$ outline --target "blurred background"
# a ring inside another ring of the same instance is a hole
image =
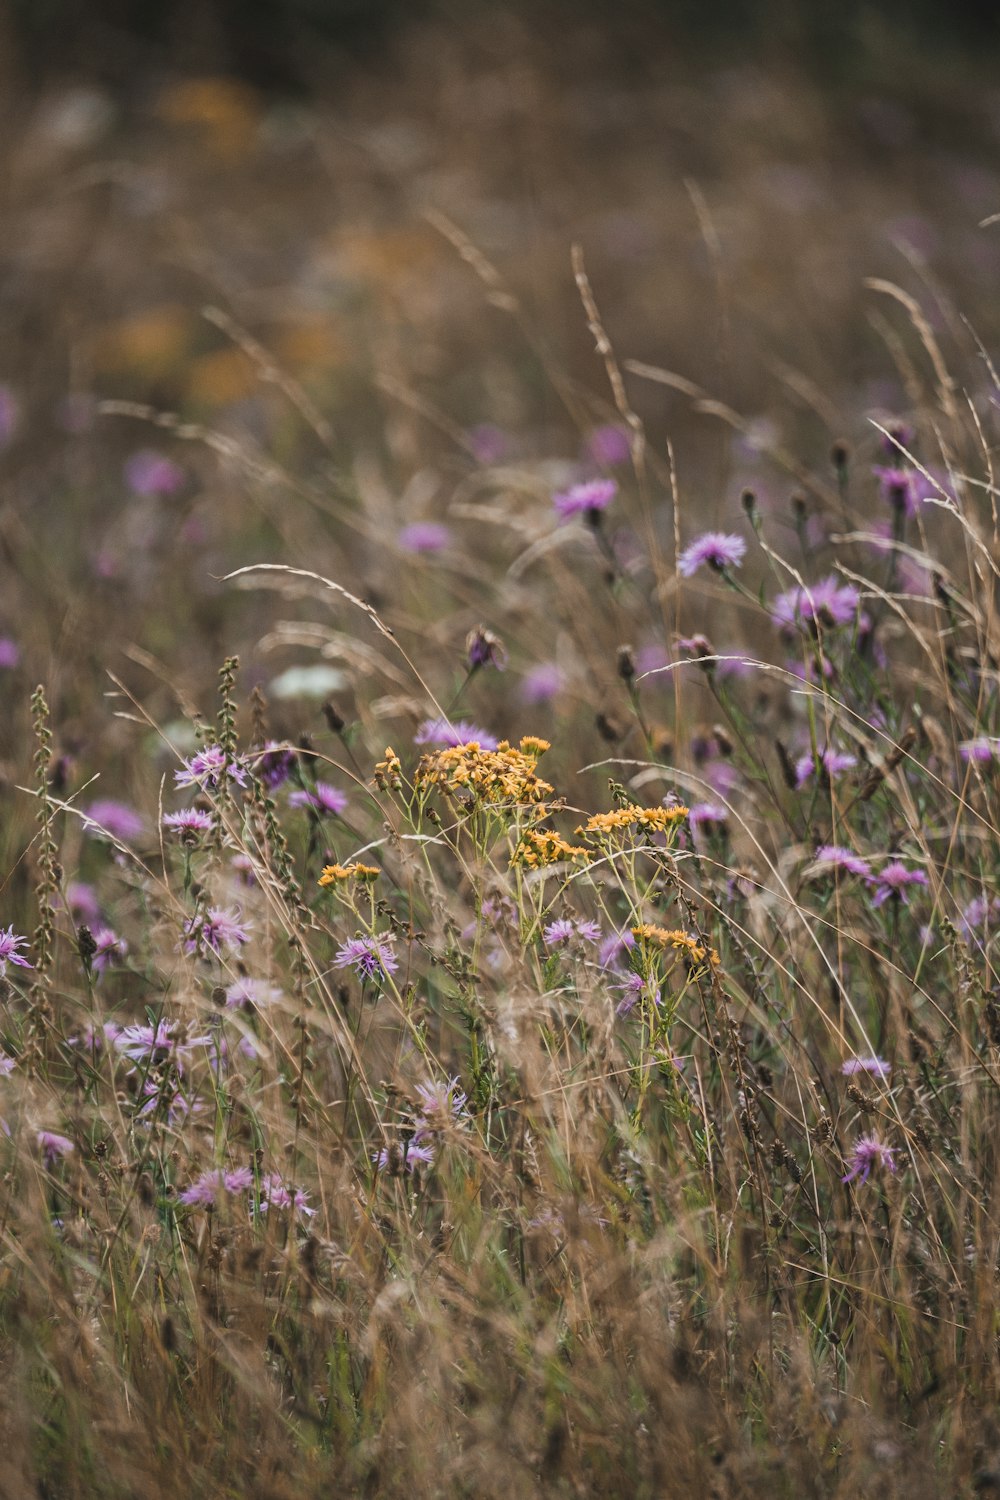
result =
[[[480,614],[510,637],[511,669],[497,693],[515,695],[540,661],[536,629],[519,638],[517,594],[490,593],[514,551],[484,573],[482,504],[529,540],[553,489],[600,472],[628,473],[619,420],[571,271],[571,245],[578,244],[618,360],[659,369],[656,379],[626,370],[627,392],[661,461],[669,438],[689,515],[730,522],[748,485],[786,526],[797,471],[831,485],[830,444],[842,439],[870,461],[878,440],[870,421],[903,418],[916,401],[910,314],[866,281],[882,277],[912,297],[973,383],[984,378],[967,330],[995,339],[1000,197],[1000,54],[996,11],[979,6],[640,3],[500,4],[435,0],[195,0],[158,7],[135,0],[6,0],[0,10],[3,135],[0,171],[0,637],[13,710],[0,747],[13,776],[28,684],[44,678],[73,754],[92,755],[110,669],[161,723],[208,689],[224,654],[240,650],[249,683],[310,662],[308,635],[275,637],[268,604],[219,581],[229,569],[264,560],[305,564],[350,583],[461,672],[463,639]],[[418,522],[449,523],[455,544],[431,581],[404,533]],[[615,683],[612,653],[575,668],[595,707]],[[317,726],[319,705],[298,704],[279,727],[295,734]],[[397,588],[403,572],[423,589],[421,606]]]

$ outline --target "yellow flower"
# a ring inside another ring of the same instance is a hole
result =
[[[636,805],[630,805],[614,811],[592,815],[584,825],[576,830],[580,834],[595,833],[605,834],[612,831],[638,825],[653,831],[664,832],[688,816],[689,808],[678,804],[646,808]]]
[[[523,743],[521,749],[513,749],[505,740],[494,750],[485,750],[476,742],[448,748],[422,756],[413,779],[417,787],[437,787],[446,793],[469,792],[480,800],[493,805],[541,804],[555,789],[536,775],[537,758],[546,742],[533,740]]]
[[[665,949],[670,948],[684,952],[695,964],[701,964],[707,961],[713,965],[722,963],[718,954],[714,949],[708,948],[691,935],[679,929],[672,930],[652,924],[639,924],[631,929],[634,937],[653,946]]]
[[[368,866],[358,862],[353,862],[347,866],[335,864],[324,867],[319,878],[319,885],[325,887],[355,879],[365,881],[372,881],[382,872],[376,867]]]
[[[534,828],[525,830],[517,847],[511,857],[511,866],[519,865],[531,869],[538,868],[582,857],[587,857],[587,849],[569,845],[559,834],[552,830]]]

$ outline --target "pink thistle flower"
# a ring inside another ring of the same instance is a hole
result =
[[[214,1039],[209,1035],[190,1037],[174,1022],[169,1022],[161,1018],[155,1025],[141,1024],[124,1027],[114,1039],[114,1045],[123,1055],[136,1063],[154,1065],[172,1061],[180,1070],[184,1056],[196,1047],[209,1046]]]
[[[888,1077],[891,1071],[891,1065],[886,1061],[876,1056],[870,1056],[853,1057],[844,1061],[841,1067],[841,1073],[846,1076],[855,1076],[862,1073],[870,1074],[884,1079]]]
[[[333,816],[342,814],[347,808],[349,799],[346,794],[329,784],[317,781],[313,790],[295,790],[289,796],[289,806],[295,808],[307,808],[320,816]]]
[[[211,907],[201,915],[190,918],[184,929],[184,951],[190,955],[208,949],[220,957],[223,946],[231,952],[238,952],[241,947],[250,941],[249,928],[241,925],[241,913],[234,908]]]
[[[520,698],[526,705],[536,705],[548,702],[560,692],[565,684],[565,677],[561,668],[555,662],[542,662],[527,670],[522,679],[519,691]]]
[[[401,1147],[391,1145],[381,1149],[372,1156],[379,1172],[385,1171],[392,1175],[399,1175],[404,1170],[412,1174],[420,1167],[433,1165],[435,1158],[434,1148],[413,1138]]]
[[[228,987],[225,994],[226,1007],[250,1013],[277,1003],[284,997],[281,989],[271,985],[265,981],[248,978],[242,978],[237,980]]]
[[[601,514],[615,498],[618,488],[617,483],[610,479],[595,479],[571,487],[568,491],[553,494],[553,505],[559,517],[565,521],[577,515],[584,515],[590,524],[595,524]]]
[[[125,481],[134,494],[145,497],[160,495],[170,495],[177,492],[185,482],[185,473],[178,465],[161,453],[148,449],[135,451],[127,460],[124,466]]]
[[[178,1195],[178,1202],[187,1205],[195,1205],[209,1207],[215,1206],[224,1194],[233,1195],[244,1192],[253,1185],[253,1171],[246,1166],[228,1172],[220,1168],[204,1172],[184,1191]]]
[[[348,941],[339,948],[333,960],[333,967],[338,968],[353,967],[358,979],[379,981],[398,970],[399,964],[391,948],[392,936],[381,935],[374,937],[359,937]]]
[[[746,554],[747,545],[744,539],[737,535],[718,532],[708,532],[695,539],[680,555],[677,562],[677,570],[683,578],[692,577],[701,567],[708,566],[718,572],[724,572],[741,564]]]
[[[851,584],[839,584],[834,574],[808,587],[796,587],[778,596],[772,606],[772,620],[783,632],[791,632],[805,625],[818,624],[827,628],[833,628],[850,624],[856,619],[860,601],[860,592]]]
[[[917,481],[918,477],[915,471],[896,466],[876,466],[872,471],[879,481],[882,497],[893,509],[900,511],[907,516],[914,516],[920,508],[921,495]]]
[[[658,1006],[661,1002],[660,990],[653,981],[644,979],[639,973],[631,972],[624,975],[622,982],[612,987],[622,993],[622,998],[616,1006],[615,1012],[618,1017],[623,1018],[629,1015],[643,996]]]
[[[123,962],[128,952],[128,944],[109,927],[99,927],[92,935],[96,946],[92,960],[93,969],[99,973],[104,972],[116,964]]]
[[[631,448],[628,435],[623,428],[612,424],[606,424],[598,427],[591,432],[585,444],[585,453],[591,462],[602,468],[611,468],[629,463],[631,456]]]
[[[901,861],[893,860],[873,876],[876,888],[872,901],[873,907],[880,907],[891,897],[895,897],[904,905],[908,905],[907,887],[915,885],[928,886],[928,877],[924,871],[908,869]]]
[[[959,745],[959,753],[962,760],[967,763],[983,764],[988,763],[996,759],[1000,746],[1000,742],[996,738],[985,736],[978,736],[970,740],[963,742]]]
[[[11,670],[19,665],[21,657],[20,648],[12,638],[5,636],[0,638],[0,669]]]
[[[287,1185],[278,1174],[270,1174],[261,1181],[259,1211],[263,1214],[272,1209],[293,1209],[299,1216],[310,1217],[315,1216],[316,1210],[307,1203],[309,1195],[301,1189]]]
[[[114,799],[103,799],[93,802],[85,811],[84,832],[93,835],[105,834],[123,842],[137,838],[145,831],[145,823],[142,817],[128,805]]]
[[[855,1143],[849,1163],[849,1171],[840,1179],[845,1183],[857,1180],[861,1183],[867,1182],[874,1167],[883,1168],[895,1173],[894,1150],[873,1136],[861,1136]]]
[[[483,751],[495,751],[499,742],[495,737],[466,720],[453,723],[444,718],[433,718],[422,721],[414,737],[414,743],[418,745],[431,744],[451,748],[476,743]]]
[[[823,845],[816,850],[815,860],[818,865],[830,867],[831,871],[842,870],[866,880],[873,879],[871,868],[867,861],[848,848],[834,845]]]
[[[249,757],[254,773],[267,789],[271,791],[277,790],[289,779],[296,765],[296,754],[290,746],[276,742],[270,741],[259,751]]]
[[[819,766],[826,779],[831,780],[857,765],[857,758],[852,755],[835,751],[831,749],[826,749],[819,753]],[[811,752],[800,757],[795,764],[796,786],[801,789],[816,772],[816,762]]]
[[[223,749],[215,744],[209,746],[183,762],[182,769],[174,773],[175,786],[179,789],[194,787],[209,791],[217,791],[227,778],[242,787],[247,785],[246,770],[240,761],[228,757]]]
[[[601,926],[596,921],[571,918],[563,918],[552,922],[545,927],[542,934],[545,944],[550,947],[568,944],[574,939],[590,942],[599,942],[603,936]]]
[[[165,828],[181,835],[198,836],[211,833],[214,827],[214,821],[210,813],[197,808],[189,808],[173,813],[165,814],[162,821]]]
[[[468,1100],[456,1075],[445,1082],[437,1081],[418,1084],[415,1089],[420,1111],[413,1140],[422,1142],[426,1136],[460,1124],[465,1120]]]
[[[418,521],[403,527],[397,537],[398,544],[402,550],[416,555],[443,551],[451,544],[452,534],[448,527],[431,521]]]
[[[47,1168],[51,1171],[60,1159],[63,1159],[75,1151],[74,1143],[63,1135],[41,1129],[37,1134],[37,1141]]]
[[[13,926],[9,926],[6,931],[0,930],[0,977],[5,977],[8,963],[30,969],[34,966],[19,954],[18,949],[27,945],[29,941],[27,937],[14,934]]]

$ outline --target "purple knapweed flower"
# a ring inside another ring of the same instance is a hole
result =
[[[822,772],[827,779],[831,780],[857,765],[857,760],[855,756],[825,748],[819,755],[819,764]],[[796,787],[801,788],[816,772],[816,760],[811,752],[799,757],[795,764]]]
[[[223,948],[235,953],[250,940],[248,927],[243,927],[241,913],[235,908],[210,907],[203,913],[190,919],[184,929],[184,951],[190,955],[208,949],[220,956]]]
[[[536,665],[526,671],[521,681],[519,693],[522,702],[530,706],[542,704],[550,701],[561,691],[565,684],[565,675],[560,667],[554,662],[543,662]]]
[[[341,814],[347,809],[349,799],[345,793],[327,783],[317,782],[312,790],[295,790],[289,796],[289,806],[295,808],[307,808],[319,816],[332,816]]]
[[[623,1018],[629,1015],[641,998],[646,997],[658,1006],[662,1002],[659,989],[652,980],[645,979],[638,973],[630,972],[625,975],[620,983],[612,987],[622,993],[622,998],[615,1007],[616,1016]]]
[[[465,644],[467,665],[471,673],[483,667],[490,666],[501,672],[505,670],[509,660],[509,654],[505,645],[497,634],[480,624],[468,633]]]
[[[397,971],[399,963],[390,945],[393,939],[389,934],[373,937],[360,937],[352,939],[342,945],[334,956],[333,963],[334,968],[352,967],[359,979],[378,981]]]
[[[0,669],[11,670],[19,665],[21,658],[20,648],[12,638],[3,635],[0,639]]]
[[[109,927],[99,927],[92,934],[96,947],[91,961],[94,970],[99,973],[104,972],[116,964],[123,962],[128,952],[128,943]]]
[[[163,1083],[148,1077],[143,1084],[141,1102],[137,1105],[134,1116],[135,1123],[145,1128],[151,1128],[158,1117],[171,1128],[183,1123],[192,1115],[201,1112],[204,1107],[199,1100],[191,1101],[179,1090],[172,1086],[165,1088]]]
[[[431,744],[451,748],[476,743],[482,750],[491,751],[496,750],[499,742],[495,737],[466,720],[453,723],[444,718],[433,718],[422,721],[414,737],[414,743],[418,745]]]
[[[584,451],[587,458],[596,465],[603,468],[610,468],[626,464],[631,460],[631,447],[628,435],[624,429],[619,426],[611,424],[604,424],[593,430],[586,440]]]
[[[510,439],[503,429],[491,423],[481,423],[471,429],[467,434],[474,456],[479,463],[487,466],[501,462],[510,453]]]
[[[412,1138],[404,1146],[392,1145],[382,1148],[372,1156],[378,1171],[386,1171],[391,1175],[398,1175],[404,1170],[413,1173],[422,1165],[433,1165],[435,1158],[435,1150],[432,1146]]]
[[[93,886],[85,882],[69,882],[66,887],[66,905],[74,917],[86,923],[96,922],[100,915],[100,905]]]
[[[11,963],[19,967],[32,968],[32,964],[18,953],[19,948],[27,945],[29,940],[26,936],[14,934],[13,926],[9,926],[6,931],[0,930],[0,977],[6,977],[7,965]]]
[[[434,1081],[416,1085],[415,1091],[419,1105],[419,1112],[414,1139],[421,1143],[427,1135],[439,1132],[462,1123],[467,1113],[467,1096],[460,1086],[460,1081],[457,1076],[444,1081]]]
[[[825,845],[818,848],[815,855],[815,860],[818,865],[826,866],[833,870],[842,870],[866,880],[872,879],[872,872],[867,861],[848,848],[834,845]]]
[[[695,802],[690,808],[687,821],[690,828],[694,833],[706,826],[724,827],[728,822],[729,815],[726,808],[719,804],[709,801]]]
[[[244,1192],[253,1185],[253,1173],[250,1168],[244,1167],[229,1171],[220,1168],[204,1172],[183,1192],[178,1195],[178,1202],[188,1205],[213,1206],[218,1202],[223,1194],[233,1195]]]
[[[861,1183],[867,1182],[873,1168],[877,1166],[895,1173],[894,1150],[873,1136],[862,1136],[855,1142],[849,1164],[850,1169],[841,1179],[845,1184],[856,1179]]]
[[[887,1078],[891,1071],[891,1065],[886,1061],[876,1056],[856,1056],[844,1061],[841,1067],[841,1073],[846,1076],[853,1076],[864,1073],[883,1078]]]
[[[88,834],[107,835],[122,842],[136,838],[144,832],[145,823],[142,817],[130,806],[114,799],[101,799],[91,803],[85,810],[84,832]]]
[[[165,828],[178,834],[192,836],[211,833],[214,827],[214,821],[210,813],[198,808],[189,808],[173,813],[165,814],[162,821]]]
[[[259,1211],[264,1214],[270,1209],[293,1209],[297,1214],[307,1217],[315,1217],[316,1210],[308,1204],[308,1194],[300,1189],[289,1185],[277,1174],[270,1174],[261,1181]]]
[[[897,457],[901,450],[912,448],[917,433],[911,424],[901,420],[894,420],[881,423],[885,430],[880,436],[880,445],[885,453],[892,457]]]
[[[249,978],[241,978],[230,984],[225,993],[225,1003],[227,1008],[236,1009],[250,1013],[277,1003],[284,997],[281,989],[265,981]]]
[[[609,935],[602,944],[598,953],[598,962],[601,967],[614,966],[622,955],[635,947],[636,940],[630,929],[626,928],[620,932]]]
[[[452,540],[452,534],[449,528],[442,524],[430,521],[416,521],[402,528],[398,534],[397,541],[401,549],[414,555],[440,553],[449,546]]]
[[[693,541],[678,557],[677,570],[682,577],[690,577],[705,565],[719,572],[740,566],[747,551],[747,545],[744,539],[737,535],[718,532],[708,532]]]
[[[225,779],[232,780],[242,787],[247,785],[246,770],[239,760],[229,758],[221,746],[210,745],[183,762],[182,769],[173,773],[176,789],[195,787],[208,791],[217,791]]]
[[[37,1131],[37,1142],[42,1154],[47,1168],[51,1170],[59,1160],[64,1158],[74,1152],[75,1148],[74,1143],[63,1135],[45,1130]]]
[[[910,870],[901,861],[893,860],[874,875],[875,891],[872,900],[872,905],[877,908],[884,904],[891,897],[895,897],[904,905],[908,904],[907,887],[914,885],[928,886],[928,875],[922,870]]]
[[[595,521],[614,499],[618,488],[617,483],[610,479],[595,479],[572,486],[569,490],[553,494],[553,505],[559,517],[565,521],[577,515],[585,515],[589,521]]]
[[[251,755],[250,762],[255,775],[269,791],[277,790],[288,780],[295,768],[296,762],[295,752],[290,746],[271,741],[264,746],[262,750]]]
[[[850,624],[856,619],[860,600],[859,590],[850,584],[839,584],[835,575],[830,575],[826,579],[807,587],[796,587],[776,597],[771,610],[772,621],[783,631],[790,632],[803,625],[818,624],[827,628],[833,628]]]
[[[213,1038],[209,1035],[190,1037],[178,1024],[161,1018],[154,1026],[150,1024],[140,1024],[124,1027],[114,1039],[114,1045],[124,1056],[137,1063],[160,1064],[172,1060],[179,1069],[184,1056],[195,1048],[211,1045]]]
[[[996,759],[1000,746],[1000,742],[996,738],[985,736],[979,736],[959,744],[959,755],[965,763],[984,764]]]
[[[0,1051],[0,1077],[4,1077],[9,1076],[16,1066],[15,1059]]]
[[[133,493],[144,497],[175,494],[185,482],[185,471],[163,454],[151,449],[143,449],[135,452],[126,460],[123,471],[126,483]]]
[[[599,942],[602,937],[602,929],[597,921],[572,918],[563,918],[553,921],[544,928],[542,934],[544,943],[550,947],[564,945],[575,939],[587,942]]]
[[[876,466],[873,470],[874,476],[878,479],[883,500],[896,510],[909,517],[915,515],[919,509],[921,496],[917,482],[918,476],[915,471],[897,466]]]

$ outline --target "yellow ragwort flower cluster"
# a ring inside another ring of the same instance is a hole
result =
[[[386,746],[384,753],[384,760],[376,764],[373,780],[378,789],[385,789],[386,783],[398,789],[401,784],[402,774],[402,765],[400,759],[391,746]]]
[[[720,964],[720,957],[714,949],[709,949],[696,938],[680,929],[671,930],[652,924],[639,924],[631,929],[633,936],[638,940],[663,949],[670,948],[684,952],[695,964],[703,964],[707,961],[714,965]]]
[[[547,741],[534,737],[524,737],[516,750],[503,740],[495,750],[484,750],[476,741],[424,755],[418,765],[414,780],[416,787],[436,786],[449,793],[466,792],[489,804],[537,804],[543,802],[555,789],[536,774],[537,758],[550,747]]]
[[[587,822],[576,830],[579,834],[596,833],[608,833],[616,830],[638,826],[657,832],[665,832],[688,816],[690,809],[680,805],[644,808],[634,804],[614,811],[592,815]]]
[[[324,887],[345,882],[353,879],[361,881],[374,881],[381,873],[378,867],[369,866],[357,861],[345,866],[335,864],[324,867],[318,881],[319,885]]]
[[[530,828],[522,833],[520,841],[511,858],[511,865],[534,869],[587,856],[589,851],[584,848],[570,845],[556,832],[546,829]]]

